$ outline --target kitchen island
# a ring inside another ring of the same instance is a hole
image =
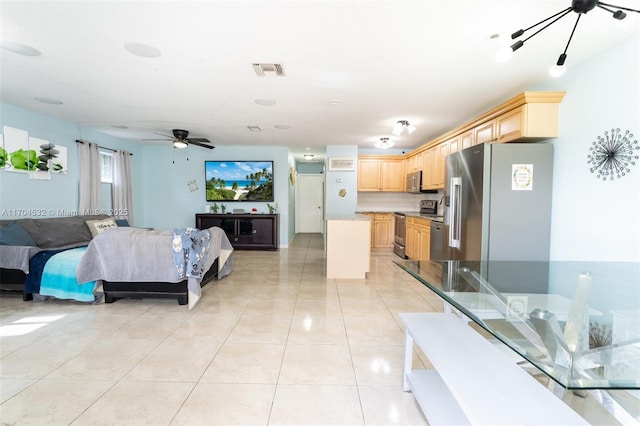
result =
[[[352,214],[348,215],[326,215],[326,268],[327,278],[364,279],[370,268],[371,240],[371,218],[365,215]]]

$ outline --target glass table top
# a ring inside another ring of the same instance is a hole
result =
[[[568,389],[640,389],[640,263],[624,262],[537,262],[511,261],[421,261],[399,260],[395,263],[441,297],[446,303],[463,314],[516,352],[560,385]]]

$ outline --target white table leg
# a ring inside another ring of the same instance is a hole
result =
[[[407,380],[407,375],[411,372],[412,368],[413,348],[414,339],[410,334],[407,327],[405,331],[405,348],[404,357],[403,380],[402,384],[403,388],[403,391],[411,391]]]

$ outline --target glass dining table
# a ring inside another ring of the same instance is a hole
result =
[[[447,306],[461,313],[518,354],[563,388],[572,390],[585,389],[613,390],[618,389],[640,389],[640,263],[626,262],[583,262],[563,261],[541,262],[511,261],[423,261],[399,260],[394,262],[439,296]]]

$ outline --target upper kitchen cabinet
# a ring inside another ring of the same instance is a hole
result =
[[[422,158],[423,153],[419,153],[419,154],[408,156],[406,160],[405,161],[405,172],[408,173],[419,171],[423,171]]]
[[[462,150],[474,145],[474,134],[473,130],[469,130],[459,135],[459,146],[458,150]]]
[[[358,191],[372,191],[379,192],[383,191],[392,192],[403,192],[405,189],[405,163],[404,158],[399,157],[361,156],[358,157]]]
[[[454,152],[457,150],[458,138],[456,137],[439,144],[425,151],[424,152],[422,183],[422,189],[424,190],[439,189],[444,188],[445,172],[445,158],[450,152]],[[454,151],[451,150],[453,146]]]
[[[558,116],[559,104],[565,92],[524,92],[523,94],[490,111],[479,118],[472,130],[472,145],[483,143],[534,142],[558,136]]]
[[[530,142],[534,142],[556,137],[558,133],[558,117],[559,105],[566,92],[524,92],[489,111],[439,137],[424,144],[406,155],[407,172],[422,170],[422,190],[440,189],[444,187],[444,167],[446,155],[483,143]]]

